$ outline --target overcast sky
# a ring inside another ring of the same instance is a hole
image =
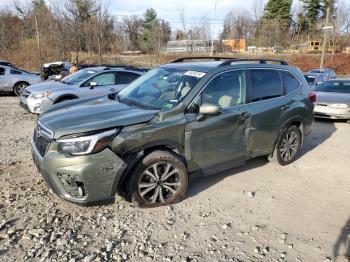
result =
[[[110,11],[114,16],[115,14],[120,21],[124,16],[133,15],[142,16],[147,8],[153,8],[157,11],[158,17],[170,22],[172,29],[174,30],[182,27],[181,14],[182,12],[185,18],[185,22],[188,27],[201,23],[204,16],[210,24],[213,30],[215,26],[215,31],[217,35],[222,30],[223,20],[228,11],[235,9],[246,9],[252,12],[254,7],[258,8],[262,8],[266,0],[100,0]],[[28,5],[31,0],[0,0],[0,7],[8,6],[9,7],[13,7],[15,2],[21,5]],[[48,3],[62,4],[65,0],[45,0]],[[216,16],[215,13],[215,2],[216,4]]]

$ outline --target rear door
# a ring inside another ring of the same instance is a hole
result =
[[[282,119],[282,112],[288,109],[285,101],[282,96],[283,93],[282,84],[278,71],[279,70],[267,68],[261,68],[257,69],[250,69],[249,71],[248,100],[249,110],[251,114],[251,125],[249,129],[248,152],[252,157],[271,153],[281,125]]]
[[[185,132],[185,150],[189,165],[188,167],[190,172],[200,170],[205,174],[211,174],[234,166],[242,163],[246,157],[246,138],[245,134],[249,121],[249,114],[246,107],[246,75],[244,70],[237,70],[221,73],[213,78],[204,88],[191,104],[188,109],[186,115],[187,122]],[[199,107],[205,103],[220,105],[222,108],[220,114],[213,116],[208,116],[204,119],[198,120]]]

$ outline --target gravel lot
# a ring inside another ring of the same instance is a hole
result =
[[[261,158],[249,161],[247,165],[230,171],[193,181],[187,198],[177,205],[152,209],[138,209],[118,197],[115,204],[91,207],[81,207],[66,202],[51,194],[32,164],[30,153],[30,140],[36,117],[26,113],[20,108],[16,97],[0,96],[1,123],[0,140],[0,261],[157,261],[333,261],[338,254],[337,261],[348,261],[344,254],[350,250],[350,125],[343,122],[316,121],[311,135],[306,139],[302,154],[296,162],[286,167],[280,167]]]

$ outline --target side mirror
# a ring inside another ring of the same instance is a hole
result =
[[[91,82],[90,85],[90,89],[92,89],[97,86],[97,83],[95,82]]]
[[[205,116],[216,115],[220,114],[221,110],[222,109],[220,105],[216,105],[207,103],[205,103],[201,105],[199,109],[199,114],[197,118],[198,121],[204,120],[207,117]]]

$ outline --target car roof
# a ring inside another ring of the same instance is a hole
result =
[[[222,61],[207,61],[205,62],[179,62],[167,64],[160,66],[160,68],[174,68],[191,70],[204,72],[208,72],[212,69],[216,67],[222,63]]]
[[[273,69],[285,69],[287,68],[292,69],[290,68],[298,69],[294,67],[289,65],[272,64],[266,63],[258,63],[255,61],[236,61],[238,62],[232,61],[231,65],[219,66],[224,62],[222,61],[208,61],[202,62],[204,61],[200,62],[179,62],[171,63],[160,66],[160,68],[174,68],[191,70],[205,72],[207,73],[213,70],[220,70],[220,68],[225,69],[225,71],[228,67],[237,68],[249,68],[253,67],[260,68],[265,68],[267,67]]]
[[[90,67],[82,69],[80,70],[90,70],[98,72],[105,71],[114,71],[131,72],[136,73],[142,75],[140,74],[144,73],[144,72],[120,67],[121,68],[115,67],[98,66],[96,67]]]
[[[335,79],[331,79],[327,81],[336,82],[341,82],[350,81],[350,79],[348,78],[339,78]]]

